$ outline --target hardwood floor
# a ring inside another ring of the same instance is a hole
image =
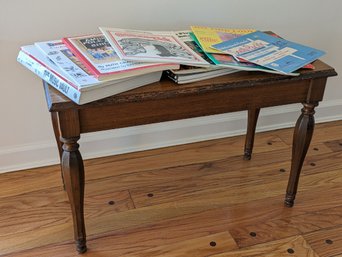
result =
[[[293,208],[284,208],[283,203],[289,172],[293,128],[256,134],[253,156],[250,161],[243,160],[244,136],[228,138],[90,160],[85,161],[86,178],[85,215],[89,250],[84,256],[104,257],[109,256],[209,256],[213,257],[264,256],[316,256],[325,257],[342,256],[342,121],[317,124],[301,177],[297,199]],[[62,188],[59,165],[9,173],[0,175],[0,256],[36,257],[40,256],[57,257],[80,256],[76,253],[73,238],[71,212],[66,193]]]

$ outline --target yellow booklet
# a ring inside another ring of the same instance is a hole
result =
[[[252,29],[234,29],[218,28],[214,28],[202,26],[191,26],[191,29],[195,36],[198,40],[200,44],[202,49],[206,52],[211,53],[223,53],[210,47],[214,44],[216,44],[238,37],[238,36],[254,32],[256,30]]]

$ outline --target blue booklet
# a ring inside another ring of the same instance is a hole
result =
[[[237,38],[213,45],[212,47],[223,52],[231,55],[240,60],[248,61],[255,64],[286,74],[288,74],[299,69],[307,64],[312,62],[326,53],[320,50],[272,36],[262,32],[259,31],[241,36]]]
[[[278,74],[282,74],[284,73],[275,70],[260,66],[250,62],[241,62],[237,60],[230,55],[226,54],[218,54],[205,52],[202,48],[201,50],[203,54],[204,53],[209,59],[211,64],[212,63],[218,66],[228,68],[232,68],[237,70],[252,71],[259,71]],[[200,49],[201,47],[199,42],[193,33],[189,33],[190,36]],[[295,76],[299,75],[299,73],[288,73],[287,75]]]

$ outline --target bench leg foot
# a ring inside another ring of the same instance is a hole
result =
[[[296,198],[292,195],[287,195],[286,193],[285,202],[284,200],[284,205],[287,207],[293,207],[294,203],[294,198]]]
[[[248,118],[247,131],[246,135],[244,151],[244,155],[243,159],[245,160],[249,160],[251,159],[254,142],[254,139],[257,122],[260,110],[260,108],[254,108],[256,109],[252,109],[248,110]]]
[[[76,240],[76,246],[77,252],[81,254],[86,252],[87,250],[86,241],[84,240]]]

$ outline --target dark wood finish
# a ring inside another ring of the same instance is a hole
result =
[[[306,154],[308,150],[311,140],[313,134],[314,126],[314,109],[319,103],[303,103],[304,107],[301,114],[296,123],[293,139],[292,158],[291,169],[286,194],[285,201],[285,205],[289,207],[293,206],[297,190],[299,179],[300,174]]]
[[[260,110],[260,108],[255,108],[257,109],[252,109],[248,110],[248,117],[247,130],[245,143],[244,152],[244,159],[246,160],[250,160],[251,158],[253,148],[255,132],[258,118]]]
[[[77,109],[89,109],[91,108],[116,104],[138,102],[152,100],[157,100],[169,98],[174,98],[179,96],[196,95],[204,93],[228,90],[243,87],[255,88],[260,85],[271,85],[283,82],[288,83],[290,82],[299,83],[303,80],[307,80],[320,78],[324,78],[337,75],[334,69],[326,64],[318,60],[319,61],[314,62],[315,70],[305,70],[301,71],[301,75],[295,77],[256,72],[241,72],[227,75],[208,80],[193,83],[175,87],[175,83],[168,80],[164,80],[136,89],[132,90],[110,97],[84,105],[77,105],[63,95],[58,93],[53,89],[46,91],[47,104],[50,111],[60,111],[64,109],[74,108]]]
[[[84,181],[85,183],[83,161],[79,149],[79,145],[77,142],[80,137],[80,133],[78,111],[71,109],[58,113],[58,118],[60,130],[60,139],[63,144],[62,150],[63,149],[61,165],[65,186],[71,207],[73,219],[74,231],[74,238],[76,242],[77,250],[79,253],[83,253],[87,251],[86,242],[86,236],[84,220]]]
[[[259,108],[296,103],[304,103],[303,112],[297,124],[294,138],[292,166],[286,198],[286,206],[292,206],[297,188],[300,171],[310,142],[313,129],[313,108],[323,97],[327,77],[338,75],[333,68],[318,60],[314,63],[316,70],[303,70],[300,75],[295,77],[255,72],[242,72],[181,86],[177,86],[169,80],[164,80],[133,90],[84,105],[77,105],[52,88],[45,83],[46,97],[50,113],[58,113],[58,120],[63,146],[62,167],[65,183],[72,209],[74,221],[75,238],[79,252],[86,251],[86,240],[83,213],[84,173],[83,162],[78,149],[77,141],[82,133],[174,120],[245,110],[250,110],[246,145],[247,151],[251,153]]]

